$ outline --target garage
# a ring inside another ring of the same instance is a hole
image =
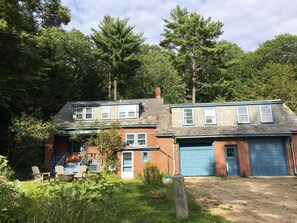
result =
[[[249,141],[249,149],[251,168],[251,176],[284,176],[289,175],[288,170],[286,154],[283,141],[280,139],[278,140],[273,140],[253,141]]]
[[[180,161],[181,173],[185,176],[211,176],[215,175],[215,171],[214,150],[212,144],[213,143],[204,143],[202,144],[180,144]]]

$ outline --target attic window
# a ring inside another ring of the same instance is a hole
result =
[[[91,107],[76,107],[78,108],[74,108],[73,117],[73,119],[78,120],[89,120],[93,119],[93,108]]]
[[[249,120],[249,111],[247,106],[240,106],[238,107],[237,108],[237,117],[238,123],[247,123],[251,122]]]
[[[273,122],[273,118],[272,113],[271,105],[261,105],[260,107],[260,111],[261,123],[271,123]]]
[[[183,111],[183,125],[194,125],[194,110],[191,108],[184,108]]]
[[[216,124],[216,111],[214,107],[210,107],[208,108],[204,108],[204,114],[205,120],[205,124]]]
[[[101,109],[101,119],[110,119],[110,106],[102,106]]]
[[[137,106],[135,105],[121,105],[123,106],[118,106],[118,118],[136,118],[137,108]]]

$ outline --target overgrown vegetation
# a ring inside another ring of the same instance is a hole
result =
[[[122,183],[118,181],[107,181],[106,178],[98,175],[88,175],[86,178],[69,183],[61,182],[55,179],[53,179],[48,183],[41,184],[33,186],[31,181],[23,191],[18,182],[11,182],[4,176],[10,171],[7,166],[3,167],[7,163],[1,156],[0,165],[1,169],[0,176],[0,222],[29,222],[27,223],[54,222],[60,223],[69,222],[106,222],[106,219],[109,215],[109,207],[115,188],[118,188]]]
[[[148,191],[155,190],[156,190],[162,187],[162,175],[159,168],[155,165],[150,163],[147,163],[143,171],[143,182],[144,186]]]
[[[99,161],[100,165],[106,173],[116,173],[119,163],[118,157],[117,153],[123,148],[124,144],[123,139],[119,136],[118,131],[120,130],[118,122],[112,122],[108,129],[104,126],[98,129],[97,124],[95,121],[90,127],[92,130],[88,136],[80,134],[80,130],[84,129],[83,122],[81,128],[77,129],[70,139],[78,141],[85,149],[92,147],[96,147],[99,152]]]

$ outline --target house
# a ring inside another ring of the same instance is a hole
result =
[[[119,121],[121,129],[118,134],[124,139],[125,147],[118,154],[119,159],[118,174],[123,178],[133,178],[143,171],[144,166],[148,162],[157,164],[163,173],[181,173],[185,176],[284,176],[296,174],[297,130],[297,117],[281,100],[213,103],[179,104],[166,105],[161,97],[160,87],[155,89],[155,98],[111,101],[68,102],[59,112],[56,116],[60,132],[48,139],[45,149],[45,167],[49,169],[59,163],[75,170],[83,160],[83,154],[87,152],[92,161],[92,168],[98,171],[100,167],[98,160],[99,153],[96,148],[88,148],[84,151],[78,143],[71,140],[70,136],[77,130],[82,134],[88,136],[94,129],[92,123],[96,122],[95,131],[100,131],[100,125],[110,126],[112,122]]]

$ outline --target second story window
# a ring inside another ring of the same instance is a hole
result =
[[[142,146],[146,146],[147,144],[147,134],[145,133],[127,133],[126,136],[125,141],[127,146],[129,147]]]
[[[78,108],[74,108],[73,118],[77,120],[81,120],[86,119],[84,120],[89,120],[93,119],[93,108],[91,107],[76,107]]]
[[[237,119],[238,123],[247,123],[251,122],[249,120],[249,111],[247,106],[240,106],[238,107],[237,108]]]
[[[183,125],[194,125],[194,110],[191,108],[184,108],[183,111]]]
[[[121,106],[118,106],[118,118],[136,118],[137,108],[136,110],[137,106],[135,105],[125,105]]]
[[[207,107],[209,108],[204,108],[204,112],[205,124],[216,124],[216,109],[213,107]]]
[[[261,122],[264,123],[271,123],[273,122],[273,118],[272,114],[271,105],[262,105],[258,108],[260,108],[260,112]]]
[[[102,106],[101,109],[101,119],[110,119],[110,106]]]

